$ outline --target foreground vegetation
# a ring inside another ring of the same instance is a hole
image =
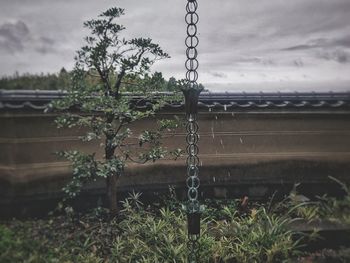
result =
[[[131,194],[129,198],[123,201],[120,216],[111,220],[107,209],[99,207],[85,214],[76,213],[72,207],[61,206],[45,219],[35,220],[12,220],[0,224],[0,262],[186,262],[187,246],[186,214],[180,208],[182,204],[173,196],[160,203],[154,203],[150,206],[143,205],[140,200],[140,194]],[[317,238],[317,234],[303,235],[290,228],[290,224],[299,217],[307,221],[325,219],[350,224],[350,192],[341,200],[324,196],[316,201],[307,201],[294,190],[283,202],[270,202],[266,204],[250,204],[240,200],[209,200],[205,202],[207,206],[202,219],[202,235],[200,241],[201,262],[338,262],[350,262],[350,249],[344,247],[338,251],[326,249],[310,254],[303,251],[303,245],[313,238]],[[348,190],[344,184],[343,190]]]
[[[164,207],[158,210],[143,206],[134,196],[129,198],[123,203],[122,218],[108,220],[104,209],[100,208],[95,210],[91,213],[83,215],[75,215],[70,208],[66,209],[66,215],[50,217],[44,220],[12,221],[0,227],[1,235],[0,247],[3,252],[0,258],[2,262],[186,262],[186,241],[187,235],[185,215],[181,210],[172,211],[169,207]],[[220,212],[222,217],[220,221],[212,220],[208,217],[203,218],[202,223],[201,251],[200,251],[202,262],[280,262],[298,254],[299,243],[292,238],[292,232],[286,228],[290,219],[269,214],[265,208],[261,207],[244,216],[239,214],[225,205]]]

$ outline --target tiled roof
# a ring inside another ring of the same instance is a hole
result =
[[[212,92],[204,92],[200,94],[199,104],[199,108],[204,108],[218,110],[248,109],[293,108],[335,108],[350,109],[350,92],[329,92],[325,93],[311,92],[306,92],[300,93],[296,92],[290,93],[283,93],[279,92],[273,93],[262,93],[264,92],[254,93]],[[28,90],[0,90],[0,109],[20,109],[27,108],[35,110],[43,110],[50,101],[64,97],[67,93],[64,91],[50,91],[42,90],[38,91]],[[172,108],[179,108],[183,107],[183,103],[173,103],[165,106]],[[139,107],[146,107],[151,103],[146,103]],[[136,95],[131,95],[136,98],[141,97]]]

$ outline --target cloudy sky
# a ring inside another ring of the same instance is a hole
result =
[[[350,90],[350,0],[215,0],[199,0],[199,58],[200,64],[198,80],[211,90],[230,91],[269,91],[273,90],[288,91],[301,91],[308,90],[323,91]],[[141,36],[150,37],[157,42],[173,57],[159,63],[153,68],[168,77],[184,78],[184,41],[185,33],[184,10],[185,0],[12,0],[0,0],[0,75],[11,75],[15,72],[23,73],[58,72],[62,66],[72,69],[74,53],[83,43],[82,38],[88,33],[82,29],[82,22],[92,18],[109,7],[114,6],[126,8],[126,15],[119,21],[127,27],[125,37]]]

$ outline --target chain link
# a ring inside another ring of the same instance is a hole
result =
[[[187,36],[185,40],[185,44],[187,48],[186,51],[186,55],[187,59],[185,63],[186,70],[187,70],[186,74],[186,78],[188,86],[188,88],[193,88],[197,89],[198,85],[197,81],[198,79],[198,75],[197,71],[199,64],[197,59],[198,53],[197,48],[199,41],[198,37],[196,36],[197,32],[197,24],[199,20],[199,16],[196,12],[198,7],[198,4],[196,0],[188,0],[186,7],[187,13],[185,17],[185,20],[187,24]]]
[[[186,161],[187,169],[187,175],[186,184],[188,189],[187,194],[188,199],[187,208],[188,216],[193,216],[200,213],[200,205],[198,199],[200,182],[199,175],[199,159],[198,157],[199,149],[197,145],[199,138],[198,131],[197,114],[193,112],[187,112],[186,115],[187,123],[186,128],[187,134],[186,138],[187,146],[186,150],[188,156]],[[185,67],[187,71],[186,74],[187,89],[193,89],[198,90],[198,74],[197,70],[199,65],[197,58],[198,54],[197,48],[199,41],[197,34],[197,24],[199,20],[199,17],[197,13],[198,4],[196,0],[188,0],[186,6],[186,14],[185,19],[187,26],[187,36],[185,40],[186,50],[186,55],[187,59],[185,63]],[[200,233],[193,233],[189,229],[187,247],[188,245],[188,262],[193,263],[199,262],[199,241]]]
[[[186,162],[187,168],[187,175],[186,184],[188,188],[187,197],[188,195],[188,212],[191,213],[199,212],[198,189],[200,185],[199,174],[199,167],[198,169],[199,161],[198,154],[199,150],[197,144],[199,137],[197,133],[198,129],[198,125],[195,116],[188,115],[186,128],[188,133],[186,138],[187,146],[186,150],[187,152],[187,158]]]
[[[200,213],[200,204],[198,200],[199,190],[200,185],[199,172],[199,159],[198,155],[199,151],[197,144],[199,137],[197,133],[198,129],[198,124],[196,119],[196,115],[187,115],[187,123],[186,128],[188,133],[186,138],[187,146],[186,151],[188,156],[186,160],[187,170],[187,175],[186,184],[188,189],[187,192],[188,201],[187,204],[187,210],[188,216],[192,216],[196,213]],[[189,231],[187,244],[188,250],[188,262],[193,263],[199,262],[199,234],[194,234]]]

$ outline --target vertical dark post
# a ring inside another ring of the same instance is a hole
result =
[[[200,226],[200,204],[198,200],[200,182],[199,177],[199,161],[198,154],[199,150],[197,144],[199,139],[198,132],[198,126],[197,119],[199,95],[202,89],[197,83],[198,77],[197,68],[198,70],[197,49],[199,41],[197,35],[197,25],[199,18],[197,12],[198,4],[196,0],[187,0],[185,20],[187,24],[187,36],[185,42],[187,48],[186,53],[187,59],[185,65],[187,71],[186,74],[186,82],[182,90],[185,98],[185,105],[187,124],[186,126],[187,134],[186,138],[187,146],[186,150],[188,155],[186,162],[187,168],[187,176],[186,183],[188,190],[187,194],[188,200],[186,208],[187,212],[188,232],[188,262],[193,263],[199,262],[199,248]]]

